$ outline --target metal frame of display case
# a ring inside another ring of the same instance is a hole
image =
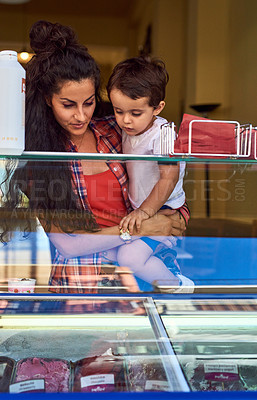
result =
[[[257,127],[253,127],[254,135],[254,139],[253,137],[254,141],[254,157],[256,161],[257,159]]]
[[[256,394],[253,392],[220,392],[216,393],[212,392],[192,392],[188,393],[174,392],[173,393],[163,392],[153,393],[149,392],[120,393],[110,393],[100,394],[96,393],[92,394],[77,393],[57,394],[51,393],[47,394],[41,393],[37,393],[37,399],[56,400],[56,395],[62,400],[68,399],[75,400],[84,400],[86,399],[99,400],[120,400],[121,396],[125,399],[132,400],[171,400],[171,398],[174,400],[184,400],[189,398],[194,400],[211,400],[215,399],[228,400],[236,400],[247,399],[252,400],[257,398]],[[31,393],[23,394],[6,394],[4,393],[0,395],[1,399],[6,400],[16,400],[18,395],[19,400],[35,400],[35,394]]]

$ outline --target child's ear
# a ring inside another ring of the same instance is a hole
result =
[[[164,109],[165,105],[165,101],[160,101],[159,105],[154,109],[154,113],[155,117],[157,115]]]

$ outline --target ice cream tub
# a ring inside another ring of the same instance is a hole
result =
[[[126,371],[128,383],[129,391],[136,392],[161,392],[172,391],[165,372],[164,367],[160,359],[153,358],[144,356],[127,356],[126,359]]]
[[[11,293],[34,293],[35,283],[36,285],[36,279],[24,278],[9,278],[8,281],[8,292]]]
[[[8,357],[3,357],[0,357],[0,392],[7,392],[9,391],[9,387],[11,380],[15,364],[15,361],[12,359]]]
[[[124,361],[123,357],[112,354],[111,348],[104,353],[105,354],[84,358],[74,363],[74,375],[73,392],[92,392],[96,393],[107,392],[120,392],[127,391],[127,387],[124,372]]]
[[[238,356],[234,358],[222,358],[216,359],[206,358],[202,360],[196,359],[182,364],[182,367],[188,382],[192,391],[237,391],[256,391],[257,389],[256,379],[257,367],[257,359],[240,359]]]
[[[11,385],[9,387],[9,393],[40,392],[51,392],[56,393],[65,392],[69,392],[71,388],[71,366],[69,361],[61,359],[47,358],[32,357],[22,359],[17,362],[14,372]]]

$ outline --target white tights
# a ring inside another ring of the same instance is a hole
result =
[[[120,266],[128,267],[138,278],[140,278],[149,283],[153,283],[154,281],[158,281],[160,283],[164,283],[171,286],[177,286],[180,280],[172,274],[172,273],[160,259],[154,256],[151,248],[142,240],[138,239],[130,243],[108,251],[104,252],[107,259],[113,261],[117,261]]]

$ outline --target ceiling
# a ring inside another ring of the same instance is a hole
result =
[[[75,15],[98,16],[126,17],[132,10],[137,0],[63,0],[31,0],[27,3],[22,5],[8,5],[0,3],[0,11],[24,11],[29,14],[41,14],[49,13],[54,15],[57,14],[71,14]]]

